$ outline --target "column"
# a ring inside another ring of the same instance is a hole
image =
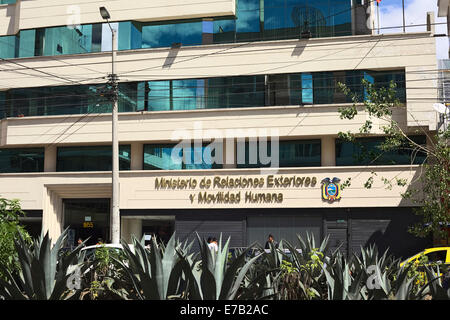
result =
[[[132,143],[131,146],[131,170],[143,170],[143,144],[141,143]]]
[[[335,158],[335,137],[331,136],[323,136],[321,140],[321,165],[324,166],[334,166],[336,165]]]
[[[57,147],[54,145],[49,146],[45,147],[44,162],[44,172],[56,172],[57,166]]]

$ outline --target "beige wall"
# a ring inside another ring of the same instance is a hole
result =
[[[178,141],[182,139],[195,138],[200,133],[204,139],[209,134],[216,138],[248,137],[266,134],[283,137],[281,138],[336,136],[340,131],[357,133],[368,117],[363,111],[352,120],[341,120],[337,108],[345,104],[337,105],[300,107],[296,106],[251,108],[215,109],[187,111],[169,111],[138,113],[127,113],[119,115],[119,141],[124,142],[161,142]],[[49,144],[80,144],[111,143],[111,114],[106,114],[86,116],[64,116],[11,118],[0,122],[1,129],[5,130],[5,134],[0,141],[0,146],[38,145]],[[395,119],[405,127],[406,121],[406,113],[403,108],[395,111]],[[382,133],[380,127],[385,123],[375,122],[373,133]]]
[[[18,9],[16,5],[15,4],[3,5],[0,4],[0,36],[7,35],[13,35],[17,33],[18,29],[17,30],[18,25],[15,23],[19,20],[14,18],[18,16]]]
[[[392,180],[396,178],[407,179],[409,184],[413,180],[413,186],[417,187],[417,177],[420,169],[416,166],[376,166],[372,167],[329,167],[307,168],[282,168],[276,173],[272,172],[268,173],[262,172],[258,169],[243,170],[233,169],[216,170],[154,171],[140,171],[120,172],[120,209],[165,209],[254,208],[329,208],[414,206],[411,202],[404,200],[401,195],[407,187],[394,186],[390,191],[381,180],[382,177]],[[64,228],[63,209],[63,198],[104,198],[111,197],[111,173],[99,172],[89,173],[58,173],[0,174],[0,196],[11,199],[20,199],[23,210],[43,210],[43,230],[49,230],[52,239],[56,239]],[[269,188],[265,184],[262,188],[210,189],[200,189],[201,179],[230,178],[267,178],[270,173],[277,178],[284,177],[316,178],[317,184],[306,186]],[[342,200],[332,203],[321,200],[321,179],[328,178],[337,177],[344,181],[350,177],[353,183],[342,191]],[[189,179],[197,179],[198,187],[188,190],[155,190],[155,181],[157,177]],[[232,204],[198,203],[198,193],[205,191],[212,195],[222,191],[236,193],[241,192],[241,202]],[[244,199],[247,191],[255,193],[282,193],[283,203],[246,203]],[[122,234],[128,234],[138,228],[128,220],[122,227]],[[371,176],[373,171],[377,174],[370,190],[364,188],[363,184]],[[193,195],[193,201],[189,198]]]
[[[372,166],[368,167],[327,167],[305,168],[283,168],[275,172],[260,171],[260,169],[185,170],[181,171],[138,171],[120,172],[120,209],[203,208],[276,207],[285,208],[293,207],[312,208],[409,206],[413,204],[403,200],[399,192],[405,191],[404,187],[394,186],[393,190],[388,190],[381,181],[381,176],[390,179],[395,177],[408,179],[410,183],[417,175],[419,170],[417,166]],[[48,199],[52,196],[60,199],[67,198],[100,198],[109,197],[111,193],[111,174],[106,172],[92,172],[88,173],[41,173],[19,174],[0,174],[0,195],[9,199],[20,198],[24,210],[48,210]],[[159,177],[172,178],[192,178],[198,180],[198,184],[204,178],[240,178],[266,178],[269,174],[278,177],[316,177],[317,183],[313,186],[270,188],[265,186],[261,188],[231,189],[201,189],[197,185],[196,189],[183,190],[155,190],[155,178]],[[284,198],[282,203],[263,204],[251,203],[229,204],[202,205],[197,203],[197,194],[200,190],[214,194],[219,191],[244,192],[249,191],[262,193],[271,192],[282,193]],[[321,200],[320,181],[327,178],[339,177],[342,181],[352,177],[352,185],[343,191],[342,200],[331,204]],[[378,173],[371,191],[363,187],[364,182],[371,176],[371,172]],[[43,214],[53,216],[55,212],[51,209]],[[195,194],[195,201],[191,203],[189,194]]]
[[[56,26],[62,26],[70,24],[87,24],[104,22],[99,13],[99,7],[106,6],[111,16],[111,21],[126,21],[130,20],[141,21],[161,21],[168,20],[226,16],[235,15],[235,0],[220,0],[216,1],[202,0],[189,1],[183,0],[154,0],[150,1],[134,0],[125,0],[103,1],[80,0],[76,1],[70,0],[18,0],[17,5],[9,5],[12,9],[16,7],[20,10],[20,14],[9,10],[9,14],[4,13],[0,5],[0,36],[14,34],[20,30]],[[10,28],[16,23],[17,28]],[[75,15],[79,13],[79,18]]]

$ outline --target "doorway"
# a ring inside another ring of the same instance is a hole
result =
[[[155,236],[158,242],[162,242],[165,244],[167,244],[174,232],[175,228],[175,219],[155,219],[156,217],[153,218],[142,220],[142,233],[145,238],[145,243],[146,245],[150,243],[151,237]]]
[[[100,241],[104,243],[110,242],[110,232],[109,228],[110,224],[110,199],[63,199],[64,211],[64,228],[69,228],[68,241],[68,246],[75,246],[78,239],[81,238],[83,241],[87,239],[86,245],[95,245]]]

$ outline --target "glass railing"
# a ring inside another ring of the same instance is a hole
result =
[[[337,86],[338,82],[345,83],[363,101],[366,95],[360,80],[367,79],[379,87],[389,86],[391,80],[397,84],[397,95],[401,102],[406,102],[405,77],[404,71],[385,71],[381,72],[360,70],[356,71],[322,72],[312,73],[225,77],[175,80],[128,82],[119,84],[119,112],[150,111],[166,111],[206,109],[245,108],[271,106],[335,104],[351,102],[350,98],[342,93]],[[63,86],[13,89],[0,92],[0,118],[13,117],[42,116],[77,114],[111,113],[111,104],[107,96],[108,88],[104,85],[81,85],[79,86]]]

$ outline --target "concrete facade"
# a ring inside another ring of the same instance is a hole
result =
[[[416,185],[420,166],[365,166],[337,167],[335,161],[335,140],[340,131],[357,132],[368,116],[361,112],[353,121],[340,120],[338,109],[346,104],[300,106],[296,105],[245,108],[123,113],[119,115],[119,143],[131,145],[131,171],[120,172],[120,210],[195,209],[200,210],[250,208],[297,208],[308,209],[414,207],[413,203],[402,199],[401,193]],[[117,71],[122,81],[142,81],[207,77],[351,70],[385,70],[404,69],[406,77],[406,108],[396,110],[393,116],[411,133],[421,130],[432,132],[436,129],[438,116],[430,107],[437,99],[435,38],[431,32],[381,35],[366,34],[331,38],[304,39],[218,44],[172,48],[130,50],[118,52]],[[64,228],[63,199],[111,198],[111,172],[56,172],[57,155],[56,147],[63,146],[106,145],[111,144],[111,114],[90,114],[37,117],[11,118],[0,120],[0,148],[45,147],[45,164],[43,173],[0,174],[0,196],[20,199],[24,210],[43,210],[42,226],[55,239]],[[185,138],[194,137],[200,127],[202,131],[215,130],[215,138],[231,139],[231,148],[235,148],[240,131],[250,138],[249,132],[262,129],[279,134],[280,140],[321,139],[321,167],[282,168],[273,173],[258,169],[237,169],[228,162],[224,169],[155,171],[143,170],[143,144],[174,142],[174,131],[186,132]],[[138,0],[94,1],[46,0],[25,1],[18,0],[16,4],[0,6],[0,35],[12,35],[23,29],[65,25],[75,7],[80,9],[82,23],[102,22],[97,7],[107,5],[115,21],[153,21],[230,16],[235,14],[235,0],[212,1],[200,0],[195,2],[180,0],[143,2]],[[110,52],[86,54],[12,59],[0,63],[0,90],[84,83],[102,83],[112,67]],[[344,180],[352,177],[352,185],[344,189],[341,201],[332,203],[321,200],[321,179],[338,177]],[[201,180],[228,179],[264,179],[263,185],[253,189],[216,186],[201,188]],[[197,187],[185,189],[156,189],[156,179],[195,179]],[[363,184],[373,173],[390,179],[405,178],[409,184],[388,189],[382,182],[376,180],[371,190],[364,189]],[[205,192],[214,196],[221,192],[240,193],[240,202],[217,203],[212,200],[199,203],[199,194]],[[142,236],[142,219],[122,219],[122,237],[130,241],[131,235]],[[246,202],[246,192],[282,195],[282,202]],[[304,178],[300,186],[273,187],[266,182],[270,176],[288,178]],[[44,77],[36,69],[70,80],[64,81],[55,77]],[[381,123],[376,123],[372,134],[382,134]],[[169,67],[162,67],[170,55],[175,56]]]

